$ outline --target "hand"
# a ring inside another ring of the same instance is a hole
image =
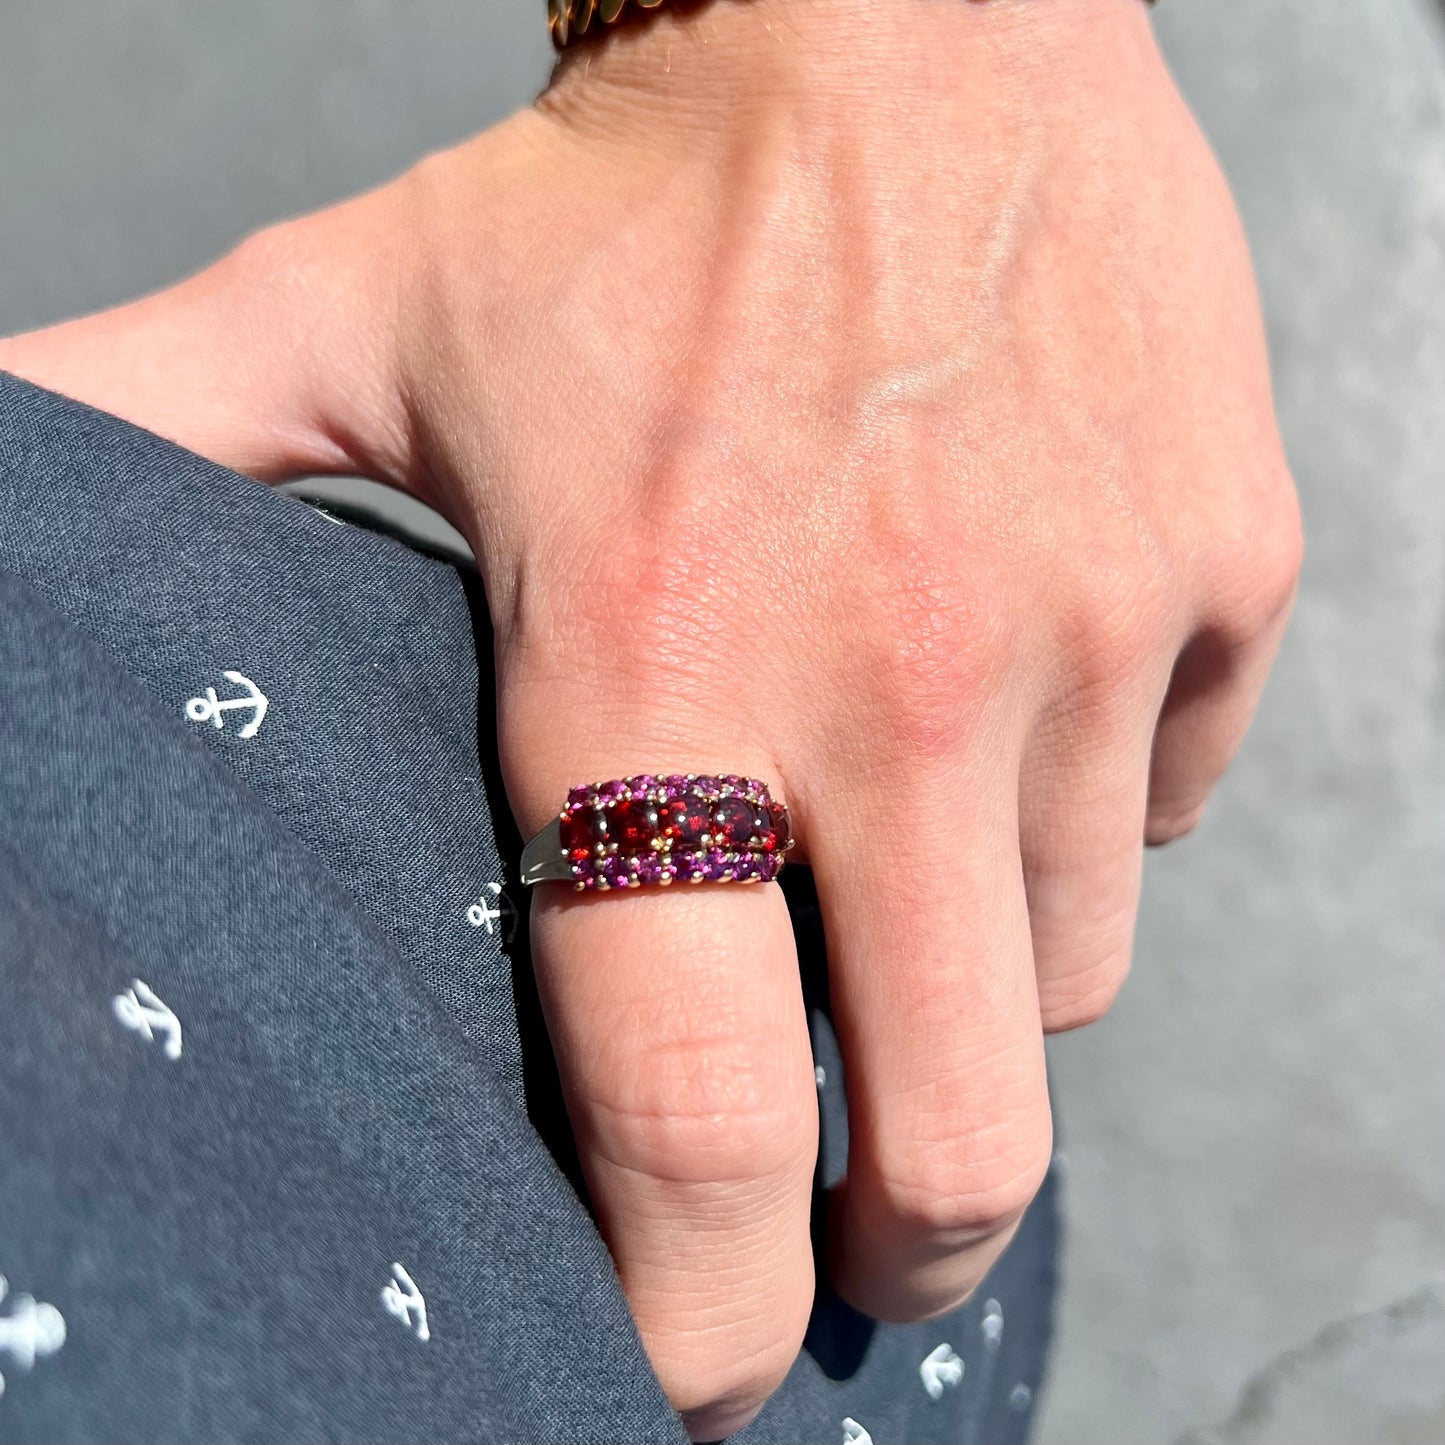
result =
[[[1143,847],[1189,830],[1241,738],[1284,625],[1301,553],[1295,501],[1273,422],[1264,349],[1245,248],[1224,184],[1162,65],[1138,0],[1037,0],[1024,4],[778,0],[670,14],[571,56],[537,106],[361,200],[265,232],[202,276],[132,307],[0,345],[0,363],[266,478],[337,469],[383,478],[434,502],[465,530],[483,567],[496,628],[501,741],[511,803],[528,834],[554,813],[569,783],[645,770],[738,771],[767,778],[787,801],[822,899],[851,1116],[850,1165],[829,1220],[830,1268],[843,1295],[881,1318],[917,1318],[957,1304],[1002,1250],[1051,1156],[1042,1036],[1102,1015],[1127,970]],[[816,1143],[816,1097],[788,914],[778,889],[729,886],[594,897],[543,887],[533,910],[538,976],[592,1195],[652,1359],[695,1436],[715,1439],[749,1419],[795,1358],[813,1296],[807,1210]]]

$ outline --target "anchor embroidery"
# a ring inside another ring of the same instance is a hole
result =
[[[430,1334],[424,1297],[402,1264],[394,1262],[392,1266],[393,1278],[381,1290],[380,1297],[386,1311],[407,1326],[420,1342],[429,1341]]]
[[[31,1370],[37,1358],[53,1355],[64,1344],[66,1332],[65,1321],[60,1311],[52,1304],[37,1301],[29,1294],[22,1293],[13,1296],[11,1313],[0,1317],[0,1352],[7,1352],[22,1371]],[[8,1281],[0,1274],[0,1301],[4,1300],[8,1292]],[[0,1373],[0,1396],[5,1392],[5,1377]]]
[[[933,1401],[940,1400],[946,1387],[956,1387],[961,1381],[965,1372],[965,1363],[946,1341],[936,1347],[920,1364],[919,1371],[924,1390]]]
[[[485,889],[490,890],[495,907],[489,907],[485,892],[480,901],[469,906],[466,911],[467,922],[474,928],[485,927],[488,936],[494,936],[493,923],[499,925],[496,931],[501,932],[504,944],[510,942],[516,923],[515,909],[498,882],[488,882]]]
[[[148,1041],[153,1041],[157,1033],[164,1036],[163,1051],[168,1059],[174,1061],[182,1056],[182,1030],[178,1017],[145,982],[135,978],[130,988],[112,998],[112,1007],[116,1017],[124,1026],[140,1034]]]
[[[224,729],[226,711],[239,708],[253,709],[252,718],[239,729],[238,737],[243,740],[253,737],[259,729],[267,711],[268,699],[252,681],[239,671],[227,669],[223,674],[224,678],[236,686],[246,689],[247,696],[221,700],[213,687],[207,687],[204,695],[189,699],[185,705],[185,714],[189,720],[199,723],[211,722],[217,730]]]

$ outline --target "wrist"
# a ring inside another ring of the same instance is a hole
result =
[[[636,12],[613,27],[596,30],[563,54],[539,106],[585,130],[619,135],[730,131],[743,111],[783,106],[803,97],[896,109],[987,77],[994,88],[1055,85],[1070,72],[1108,64],[1120,46],[1153,48],[1151,29],[1142,0],[886,0],[713,0],[668,2],[656,10]]]

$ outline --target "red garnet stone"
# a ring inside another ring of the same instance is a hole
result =
[[[659,819],[656,805],[644,798],[635,798],[615,808],[610,825],[610,837],[618,843],[622,853],[647,852],[658,833]]]
[[[601,809],[583,808],[565,815],[561,822],[561,840],[563,849],[569,859],[578,861],[592,855],[598,843],[605,843],[608,839],[608,824],[606,814]]]
[[[769,819],[774,839],[774,846],[779,853],[787,849],[791,841],[789,814],[786,805],[771,801],[768,806]]]
[[[666,802],[658,809],[660,833],[672,847],[685,848],[700,846],[703,836],[712,832],[712,809],[706,801],[693,793]]]
[[[730,796],[719,801],[716,805],[714,813],[715,833],[724,844],[734,847],[745,847],[752,837],[755,813],[753,805],[745,798],[738,796]]]

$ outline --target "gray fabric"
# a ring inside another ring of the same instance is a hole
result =
[[[474,579],[383,537],[330,518],[115,420],[0,375],[0,1054],[0,1268],[12,1294],[0,1303],[0,1440],[683,1440],[654,1378],[583,1196],[528,968],[525,931],[509,913],[519,841],[502,805],[491,732],[487,626]],[[927,1326],[875,1326],[823,1291],[804,1350],[783,1388],[739,1441],[840,1440],[847,1417],[878,1442],[1022,1440],[1042,1371],[1054,1279],[1053,1182],[973,1304]],[[841,1072],[828,1030],[822,933],[806,872],[789,883],[824,1086],[824,1178],[837,1177],[846,1144]],[[60,1312],[67,1338],[25,1369],[12,1342],[22,1292]],[[240,694],[229,668],[260,688],[269,704],[253,737],[241,736],[251,710],[188,716],[190,699]],[[396,1261],[425,1296],[430,1338],[381,1304]],[[127,990],[150,990],[180,1025],[180,1056],[167,1057],[170,1024],[139,1030]],[[944,1342],[964,1360],[964,1378],[930,1398],[919,1365]]]

